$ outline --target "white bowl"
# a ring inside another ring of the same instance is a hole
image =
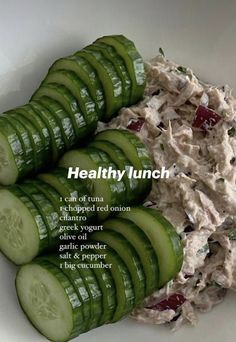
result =
[[[133,39],[144,57],[149,58],[157,54],[159,47],[163,48],[168,57],[184,65],[189,66],[203,79],[221,85],[227,83],[236,89],[235,65],[236,49],[235,41],[236,25],[236,1],[207,0],[92,0],[40,0],[36,1],[24,0],[19,1],[15,0],[7,1],[0,0],[0,35],[1,39],[0,62],[0,110],[3,111],[26,102],[45,75],[50,64],[57,58],[71,53],[91,42],[96,38],[105,34],[122,33]],[[178,332],[173,334],[165,327],[138,324],[128,319],[116,324],[103,327],[81,336],[74,341],[86,342],[131,341],[140,342],[146,341],[177,342],[198,342],[202,340],[206,342],[219,341],[230,342],[235,340],[236,327],[235,323],[236,309],[236,295],[230,294],[223,304],[216,306],[212,312],[200,316],[199,324],[194,328],[186,326]],[[14,281],[16,268],[0,256],[0,342],[33,342],[45,341],[28,322],[17,303],[14,286]]]

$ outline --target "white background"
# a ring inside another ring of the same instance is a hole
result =
[[[51,63],[57,58],[74,52],[103,34],[122,33],[133,39],[144,57],[148,58],[157,54],[159,47],[163,48],[167,56],[182,64],[193,67],[196,73],[205,80],[219,84],[228,83],[236,89],[236,75],[235,71],[236,51],[235,37],[236,31],[236,1],[227,0],[95,0],[0,0],[0,112],[26,102],[45,74]],[[206,342],[217,341],[232,342],[236,338],[236,295],[231,294],[223,305],[218,306],[209,314],[201,315],[199,325],[195,328],[187,327],[172,335],[166,327],[144,326],[130,320],[126,320],[114,325],[100,328],[82,336],[77,340],[83,342],[133,341],[138,342],[148,341],[179,342],[204,340]],[[15,268],[0,255],[0,342],[37,342],[45,340],[28,323],[17,304],[14,287]]]

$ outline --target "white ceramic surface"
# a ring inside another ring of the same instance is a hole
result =
[[[161,46],[165,51],[167,56],[182,64],[193,67],[197,74],[204,79],[219,84],[228,83],[236,89],[235,63],[236,51],[235,39],[236,27],[236,1],[230,0],[113,0],[0,0],[0,112],[26,102],[45,74],[51,63],[58,57],[69,54],[84,46],[103,34],[122,33],[133,39],[145,58],[153,57]],[[210,314],[201,315],[199,325],[195,328],[185,327],[175,334],[170,333],[166,327],[140,325],[128,319],[117,324],[100,328],[82,336],[74,341],[89,342],[127,341],[132,342],[155,341],[168,342],[203,341],[208,342],[217,341],[231,342],[235,340],[236,328],[235,320],[236,310],[236,295],[230,294],[222,305],[217,306]],[[0,255],[0,342],[35,342],[46,341],[28,323],[17,303],[14,287],[15,268]]]

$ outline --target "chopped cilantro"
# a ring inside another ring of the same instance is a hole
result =
[[[178,68],[177,66],[177,70],[182,73],[187,75],[188,73],[188,72],[187,68],[183,66],[179,66]]]
[[[224,182],[225,180],[225,179],[221,177],[222,178],[219,178],[215,181],[218,182]]]
[[[164,151],[164,144],[162,142],[160,145],[161,150]]]
[[[234,137],[236,133],[236,131],[235,127],[233,127],[228,130],[228,134],[230,137]]]
[[[232,240],[236,240],[236,229],[232,230],[228,235],[229,239]]]
[[[162,48],[160,46],[159,50],[159,52],[164,58],[165,56],[165,54]]]

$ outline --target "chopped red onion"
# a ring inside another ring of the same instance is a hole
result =
[[[172,310],[176,311],[186,300],[186,299],[183,295],[179,293],[175,293],[165,298],[160,301],[159,302],[147,307],[147,309],[149,309],[161,311],[168,310]]]
[[[192,127],[198,128],[206,131],[206,130],[210,129],[218,123],[222,118],[221,116],[211,109],[202,105],[199,105],[196,111],[196,112],[192,125]]]
[[[138,132],[140,132],[144,124],[145,120],[142,118],[138,118],[140,119],[131,119],[127,127],[128,129]]]

